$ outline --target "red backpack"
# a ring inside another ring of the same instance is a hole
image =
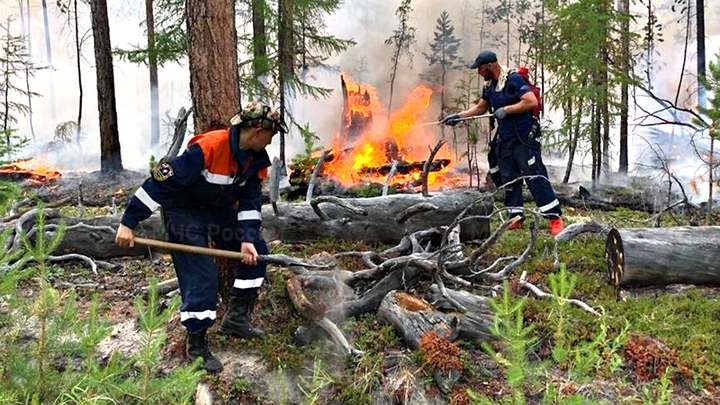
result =
[[[543,111],[543,104],[542,100],[541,91],[538,87],[531,83],[529,79],[529,72],[527,68],[523,66],[517,68],[517,73],[522,77],[523,77],[530,87],[538,102],[538,104],[533,111],[533,115],[538,119]]]

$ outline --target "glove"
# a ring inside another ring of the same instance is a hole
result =
[[[504,107],[498,108],[500,109],[495,110],[494,115],[498,120],[502,120],[506,118],[508,114],[505,111]]]
[[[454,126],[460,122],[461,122],[461,119],[458,113],[455,114],[449,115],[442,119],[441,123],[446,124],[444,125]]]

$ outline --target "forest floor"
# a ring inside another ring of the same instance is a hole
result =
[[[520,342],[525,354],[518,375],[518,362],[507,349],[519,336],[506,336],[489,345],[457,341],[452,351],[459,361],[451,386],[438,385],[436,364],[426,351],[408,349],[391,325],[385,324],[373,313],[346,320],[341,327],[352,344],[366,354],[357,358],[343,357],[330,342],[316,342],[301,348],[294,343],[293,331],[308,322],[295,313],[284,286],[292,271],[270,265],[254,316],[255,324],[266,331],[265,337],[252,341],[225,337],[216,333],[217,325],[208,333],[213,351],[226,367],[221,374],[202,377],[211,388],[217,404],[505,404],[567,404],[720,404],[720,306],[717,287],[678,285],[617,290],[605,278],[604,238],[586,234],[558,246],[559,257],[571,277],[578,277],[570,297],[582,300],[605,315],[599,318],[570,305],[559,318],[557,302],[537,299],[517,284],[518,275],[527,270],[528,280],[545,291],[551,291],[549,276],[556,272],[552,250],[554,242],[544,224],[533,255],[510,279],[512,305],[524,302],[519,311],[524,326],[532,328]],[[76,286],[83,311],[88,309],[91,295],[99,294],[102,313],[116,330],[102,346],[107,351],[133,352],[137,317],[133,299],[151,279],[165,280],[174,276],[169,255],[148,259],[114,259],[119,271],[100,271],[97,276],[81,265],[53,265],[50,279],[61,290]],[[271,243],[272,253],[283,253],[304,259],[323,252],[334,253],[352,250],[382,250],[384,246],[328,240],[305,244]],[[565,223],[593,220],[619,227],[641,227],[651,215],[630,210],[594,211],[566,208]],[[168,339],[163,352],[163,368],[168,371],[184,363],[184,331],[176,314],[167,326]],[[529,231],[508,231],[486,256],[488,263],[500,257],[518,254],[527,245]],[[349,271],[364,268],[360,259],[344,258],[342,263]],[[433,281],[428,277],[412,291],[420,297]],[[666,217],[662,226],[675,225]],[[478,288],[475,293],[482,295],[488,291]]]

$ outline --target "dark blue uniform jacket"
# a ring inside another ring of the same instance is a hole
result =
[[[497,91],[497,81],[492,81],[487,84],[484,89],[482,98],[488,101],[494,110],[517,103],[525,93],[533,91],[530,87],[520,75],[515,72],[511,72],[508,76],[505,85],[501,91]],[[507,117],[499,121],[498,136],[501,142],[519,138],[524,141],[526,140],[534,121],[532,111],[518,114],[508,114]]]
[[[148,218],[158,208],[168,209],[191,210],[202,209],[213,210],[222,208],[235,207],[239,230],[243,242],[251,242],[258,235],[262,220],[261,209],[262,205],[261,182],[267,175],[267,169],[271,164],[266,151],[239,150],[238,145],[239,130],[236,126],[231,128],[212,131],[193,137],[188,143],[187,150],[181,155],[166,162],[161,161],[152,171],[152,176],[143,183],[129,203],[121,222],[133,230],[141,220]]]

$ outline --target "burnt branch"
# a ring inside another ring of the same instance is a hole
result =
[[[313,198],[310,203],[313,210],[322,220],[326,221],[332,219],[320,209],[319,204],[324,203],[331,203],[339,206],[353,213],[358,215],[367,216],[367,211],[361,208],[356,207],[345,200],[334,196],[321,196]]]
[[[306,202],[311,202],[315,186],[318,177],[326,160],[329,156],[330,150],[326,148],[324,149],[315,166],[309,182],[306,197]]]
[[[557,242],[567,242],[584,233],[589,233],[600,234],[605,238],[612,228],[606,225],[595,222],[584,222],[580,223],[575,223],[568,226],[559,234],[554,237]]]
[[[388,194],[390,183],[395,174],[396,174],[398,165],[398,161],[394,160],[385,183],[383,187],[382,195],[385,196]]]
[[[423,213],[437,210],[439,207],[433,204],[426,202],[422,202],[424,203],[419,203],[412,206],[403,211],[398,217],[396,221],[401,224],[405,222],[413,216]]]
[[[442,146],[444,146],[446,142],[445,140],[442,140],[437,143],[435,147],[430,150],[429,156],[423,167],[423,171],[421,175],[422,191],[422,195],[425,197],[429,197],[428,184],[428,176],[434,160],[435,156]]]

